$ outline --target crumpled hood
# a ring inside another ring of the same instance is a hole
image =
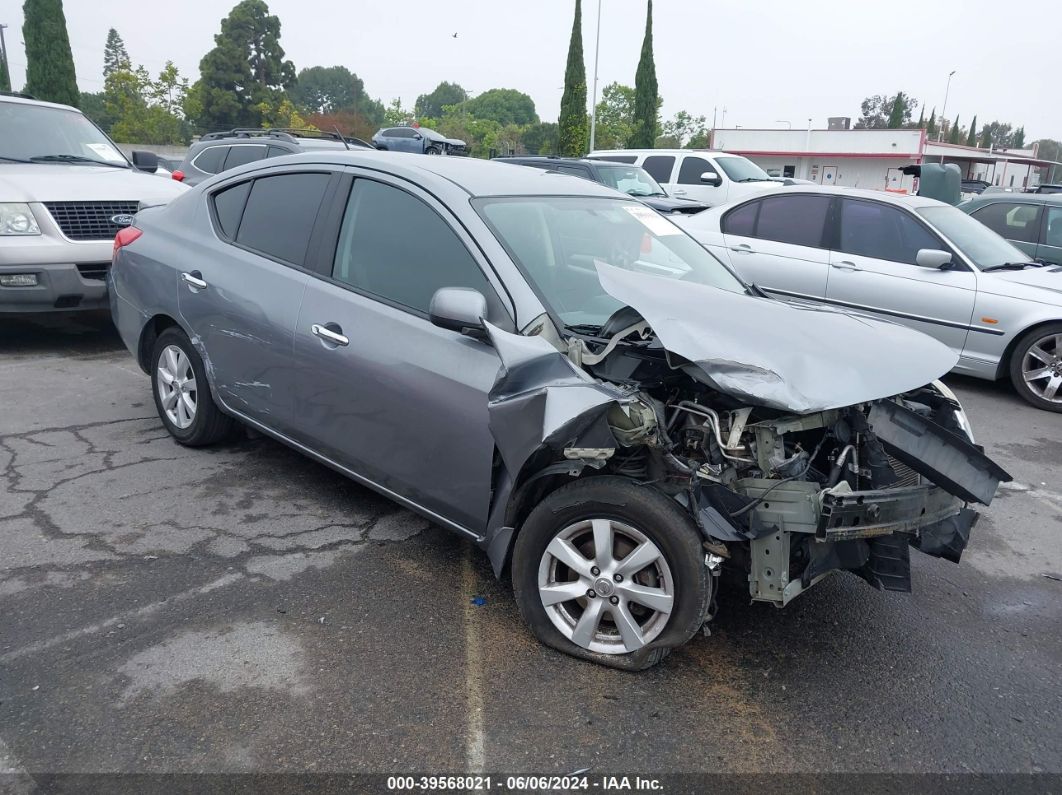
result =
[[[173,180],[137,170],[85,165],[0,163],[0,201],[29,202],[73,201],[142,201],[146,204],[164,204],[187,191],[188,187]]]
[[[666,350],[689,361],[690,374],[718,390],[750,403],[797,413],[806,413],[847,406],[894,395],[923,386],[951,370],[959,359],[951,349],[924,334],[894,324],[826,308],[804,307],[770,299],[761,299],[700,284],[637,273],[598,263],[599,280],[607,293],[642,314]]]

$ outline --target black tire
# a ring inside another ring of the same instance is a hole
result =
[[[207,446],[232,436],[236,424],[234,419],[224,414],[213,401],[202,360],[186,335],[180,328],[174,326],[164,330],[157,338],[152,351],[150,373],[153,397],[159,416],[167,430],[180,444],[192,447]],[[184,353],[194,373],[196,386],[195,397],[196,409],[190,425],[183,429],[171,420],[163,406],[163,399],[160,390],[158,374],[161,356],[169,347],[177,347]]]
[[[441,149],[436,146],[430,146],[425,150],[425,154],[432,155],[441,155],[442,153]]]
[[[661,661],[672,649],[685,643],[697,632],[707,616],[712,592],[712,576],[705,565],[700,536],[687,513],[677,502],[651,487],[639,486],[624,478],[608,476],[592,476],[561,487],[536,506],[520,529],[513,552],[512,575],[515,596],[522,616],[538,639],[554,649],[607,666],[631,671],[644,670]],[[606,518],[626,524],[648,537],[663,554],[674,581],[674,606],[661,633],[651,642],[634,652],[610,654],[584,648],[563,635],[549,618],[541,599],[538,584],[538,570],[545,550],[556,535],[573,524],[592,518]]]
[[[1062,387],[1056,392],[1055,400],[1050,400],[1037,393],[1023,378],[1023,364],[1030,350],[1033,346],[1047,338],[1058,336],[1062,337],[1062,322],[1055,322],[1030,330],[1019,339],[1012,353],[1009,364],[1009,373],[1011,381],[1019,395],[1033,406],[1049,411],[1062,412]],[[1044,349],[1055,357],[1054,363],[1043,363],[1046,368],[1055,367],[1054,373],[1062,375],[1062,343]]]

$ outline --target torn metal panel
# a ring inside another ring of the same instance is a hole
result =
[[[754,404],[799,413],[844,407],[919,388],[951,370],[959,360],[952,350],[924,334],[890,323],[822,307],[799,306],[769,299],[758,299],[705,285],[633,272],[598,262],[596,270],[605,292],[638,311],[651,326],[664,348],[692,363],[684,369],[711,387]]]
[[[499,375],[488,397],[489,425],[506,468],[516,479],[530,457],[543,446],[561,448],[576,445],[583,448],[598,448],[597,458],[601,448],[614,448],[616,443],[603,418],[611,406],[630,399],[629,393],[615,387],[595,381],[577,368],[546,339],[512,334],[486,322],[488,335],[501,361]]]
[[[1009,482],[1012,478],[1008,473],[967,440],[903,406],[889,401],[878,401],[872,406],[868,420],[874,432],[884,445],[888,453],[945,490],[967,502],[980,502],[986,506],[990,504],[1000,481]]]
[[[971,530],[980,516],[976,511],[964,507],[958,513],[932,525],[921,528],[919,536],[911,542],[920,551],[928,555],[942,558],[958,564],[962,554],[968,543]]]

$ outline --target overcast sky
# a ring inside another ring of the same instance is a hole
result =
[[[658,0],[654,5],[654,47],[659,88],[666,118],[682,108],[711,122],[716,108],[719,127],[724,126],[792,127],[825,126],[826,116],[858,116],[860,102],[866,95],[903,90],[941,111],[948,72],[955,69],[946,114],[966,125],[976,113],[979,124],[996,119],[1025,125],[1028,141],[1044,137],[1062,139],[1062,108],[1056,59],[1062,16],[1060,0],[1028,0],[1014,7],[994,0]],[[534,2],[454,0],[267,0],[282,22],[282,45],[297,67],[344,65],[363,78],[367,92],[386,101],[399,96],[407,107],[442,80],[456,81],[474,94],[493,87],[515,88],[531,95],[543,120],[557,119],[574,0],[538,0]],[[192,80],[233,2],[226,0],[65,0],[65,10],[80,86],[85,92],[102,90],[102,53],[108,27],[117,27],[133,60],[157,72],[169,58]],[[615,80],[632,85],[644,28],[645,0],[602,0],[599,87]],[[14,87],[24,81],[21,2],[1,0],[0,23],[5,23]],[[588,85],[592,83],[597,1],[584,0],[583,36]]]

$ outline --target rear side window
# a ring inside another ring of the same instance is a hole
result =
[[[344,217],[333,267],[333,278],[367,293],[426,315],[435,292],[442,287],[463,287],[477,289],[490,301],[492,288],[475,260],[454,232],[436,212],[419,199],[397,188],[368,180],[356,180]]]
[[[701,176],[705,172],[717,177],[717,172],[713,164],[704,158],[687,156],[683,160],[680,169],[678,180],[679,184],[696,185],[701,184]]]
[[[722,222],[722,232],[726,234],[750,237],[755,237],[755,227],[759,210],[760,202],[750,202],[726,214]]]
[[[297,173],[262,177],[253,182],[236,238],[238,244],[289,263],[302,266],[316,217],[330,178],[328,174],[310,173]]]
[[[1011,240],[1032,243],[1038,242],[1042,211],[1041,206],[1032,204],[999,202],[990,204],[973,212],[972,216],[1004,238]]]
[[[825,224],[830,204],[830,196],[803,196],[794,195],[771,197],[761,200],[755,227],[756,238],[809,247],[822,247]]]
[[[945,249],[941,241],[927,229],[900,209],[875,202],[842,199],[840,224],[840,250],[846,253],[915,265],[918,249]]]
[[[389,137],[408,138],[414,138],[417,134],[414,129],[405,127],[393,128],[385,131],[384,135]]]
[[[224,165],[224,170],[229,170],[242,165],[259,160],[264,158],[266,154],[266,146],[262,145],[237,145],[231,147]]]
[[[674,166],[675,160],[675,156],[665,156],[656,155],[647,157],[642,165],[645,170],[649,172],[657,182],[664,183],[670,182],[670,177]]]
[[[221,171],[224,158],[228,151],[228,147],[222,146],[207,147],[197,155],[192,161],[192,165],[200,171],[210,174],[215,174]]]
[[[225,189],[214,195],[213,199],[216,219],[221,235],[234,240],[251,186],[251,182],[247,181]]]

